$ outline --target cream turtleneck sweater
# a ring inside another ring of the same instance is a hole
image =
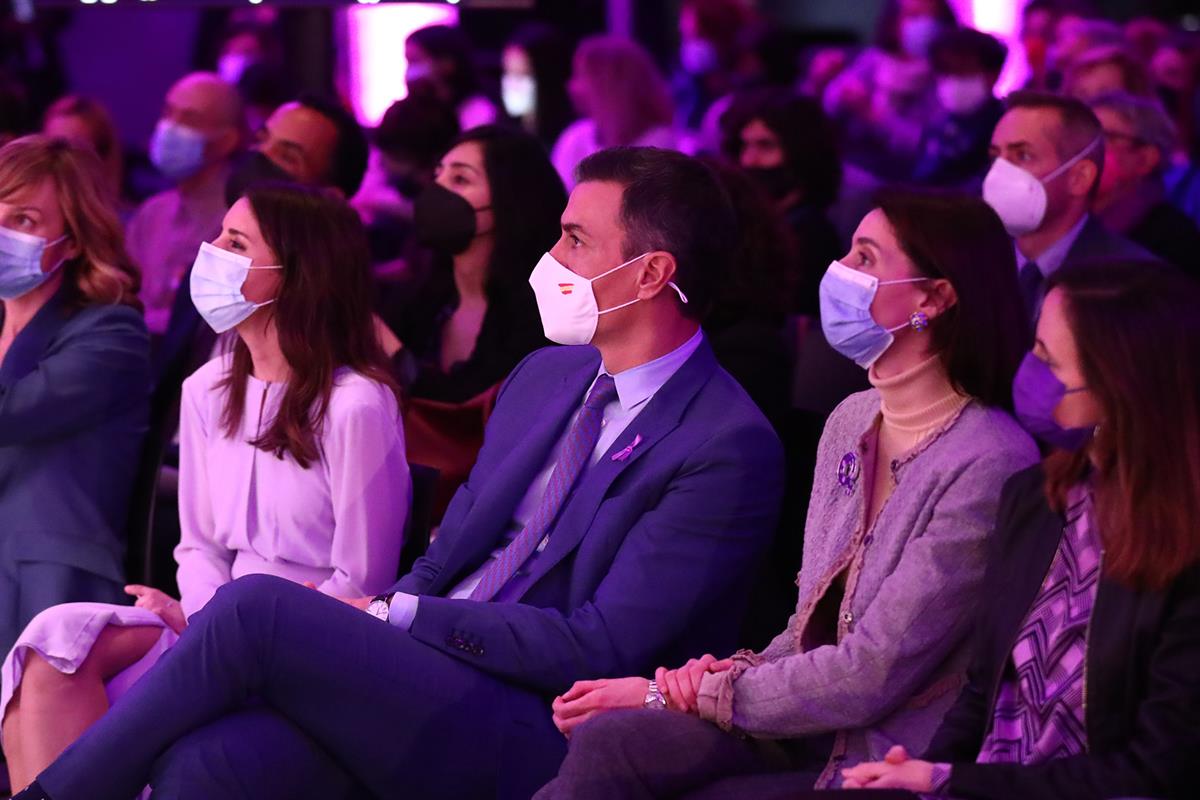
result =
[[[878,376],[873,365],[868,372],[868,380],[881,395],[881,415],[871,480],[872,492],[866,518],[870,527],[894,487],[890,466],[892,460],[920,445],[927,437],[941,428],[969,402],[969,398],[958,393],[951,384],[939,357],[935,355],[899,375],[884,379]]]

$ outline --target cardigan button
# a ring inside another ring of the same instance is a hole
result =
[[[848,611],[843,614],[842,619],[843,623],[847,625],[851,625],[854,621],[854,617],[853,613]]]

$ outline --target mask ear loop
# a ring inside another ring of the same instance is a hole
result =
[[[891,328],[886,328],[887,332],[892,333],[908,328],[921,333],[929,327],[929,321],[928,317],[925,313],[918,310],[911,313],[906,322]],[[902,279],[878,282],[876,286],[910,283],[932,280],[930,277],[916,277],[918,278]]]
[[[1044,184],[1058,177],[1071,167],[1080,161],[1098,145],[1102,142],[1102,134],[1093,140],[1079,152],[1053,170],[1039,181]]]

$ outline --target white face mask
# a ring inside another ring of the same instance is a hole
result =
[[[983,198],[999,216],[1010,235],[1019,236],[1038,230],[1044,219],[1047,206],[1045,184],[1058,177],[1083,158],[1103,140],[1098,137],[1078,153],[1040,179],[1029,172],[1003,158],[996,158],[983,182]]]
[[[982,107],[990,96],[990,87],[981,75],[965,76],[946,75],[938,78],[936,87],[939,103],[949,113],[957,115],[966,115]]]
[[[507,113],[514,118],[524,116],[534,111],[536,102],[536,84],[533,76],[525,75],[507,74],[502,77],[501,84],[501,91],[503,104]]]
[[[282,269],[282,266],[251,266],[251,258],[221,249],[210,243],[203,242],[194,263],[190,279],[190,293],[198,312],[217,334],[223,333],[235,327],[248,318],[260,307],[273,303],[274,299],[259,303],[253,303],[245,298],[242,289],[250,269]]]
[[[641,297],[602,311],[598,309],[592,283],[629,265],[649,254],[643,253],[591,279],[584,278],[565,267],[548,252],[539,261],[530,276],[529,283],[534,291],[546,339],[564,345],[581,345],[590,343],[594,335],[600,315],[613,312],[638,302]],[[675,290],[684,304],[688,299],[674,282],[668,282],[669,286]]]

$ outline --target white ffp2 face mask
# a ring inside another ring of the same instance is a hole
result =
[[[638,298],[602,311],[598,309],[592,283],[633,263],[650,253],[643,253],[591,279],[580,276],[563,265],[548,252],[539,261],[530,276],[529,283],[534,291],[545,336],[551,341],[565,345],[581,345],[590,343],[595,333],[600,315],[613,312],[639,302]],[[673,281],[667,284],[676,291],[685,305],[689,300]]]
[[[1002,158],[996,158],[984,180],[982,190],[984,201],[995,210],[1010,235],[1020,236],[1038,229],[1044,219],[1047,207],[1046,184],[1058,177],[1083,158],[1103,140],[1099,136],[1078,153],[1040,179],[1024,169]]]

